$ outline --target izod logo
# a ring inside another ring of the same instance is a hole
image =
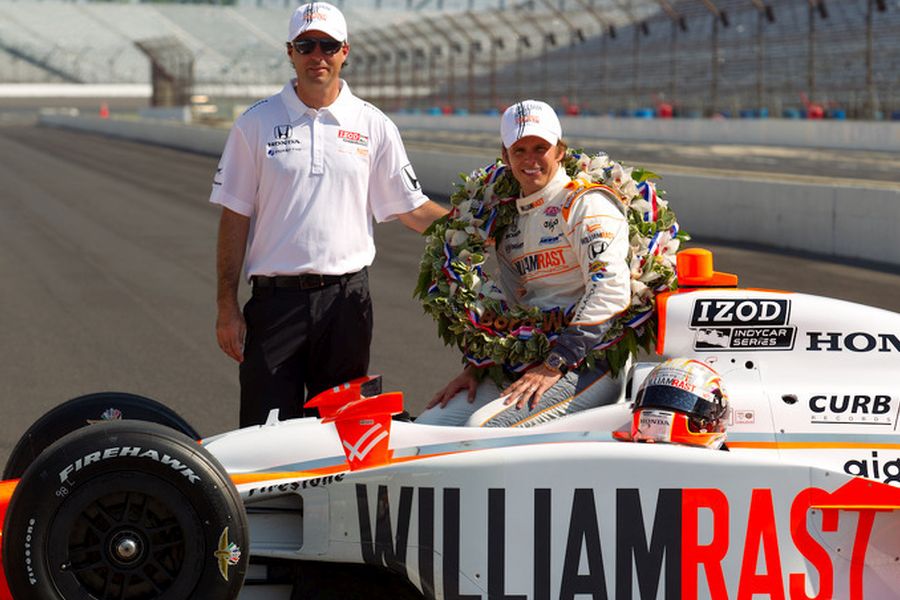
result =
[[[736,325],[741,326],[776,326],[788,324],[790,302],[785,299],[745,299],[741,300],[723,299],[702,299],[695,302],[691,319],[691,326],[695,327]]]

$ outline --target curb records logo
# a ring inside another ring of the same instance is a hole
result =
[[[895,424],[897,409],[893,407],[892,396],[885,394],[872,395],[866,394],[840,394],[826,395],[812,395],[808,401],[811,423],[866,425],[879,425],[890,426]]]
[[[690,327],[696,330],[694,349],[706,351],[777,350],[792,350],[796,336],[796,327],[789,325],[790,311],[790,299],[749,299],[703,298],[695,301],[692,311]]]
[[[410,163],[401,168],[401,175],[404,183],[408,190],[413,191],[421,190],[421,184],[414,171]]]

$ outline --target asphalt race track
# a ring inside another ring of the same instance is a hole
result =
[[[109,389],[148,395],[175,408],[204,435],[236,427],[238,397],[237,366],[218,349],[214,338],[215,298],[214,257],[218,210],[207,203],[216,158],[60,130],[20,126],[0,127],[0,343],[0,465],[27,426],[57,403],[82,394]],[[418,413],[429,396],[460,369],[458,354],[437,341],[435,326],[412,297],[423,241],[396,223],[377,226],[378,257],[371,273],[376,310],[376,329],[371,372],[384,374],[386,390],[404,390],[410,412]],[[740,273],[743,286],[793,290],[837,297],[900,311],[900,270],[879,269],[763,250],[706,244],[716,252],[718,269]]]

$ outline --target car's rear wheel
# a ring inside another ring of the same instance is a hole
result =
[[[100,392],[77,397],[58,405],[46,413],[31,425],[21,437],[9,455],[3,474],[3,480],[19,478],[35,458],[47,447],[70,432],[94,423],[112,420],[135,420],[158,423],[198,440],[199,435],[189,423],[169,407],[147,397],[121,392]]]
[[[248,559],[248,529],[242,503],[228,476],[214,458],[194,441],[159,425],[134,421],[123,421],[77,430],[45,450],[25,472],[9,505],[3,535],[3,565],[13,597],[40,600],[143,600],[234,599],[239,594]]]

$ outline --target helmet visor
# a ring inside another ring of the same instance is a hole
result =
[[[713,421],[719,420],[724,416],[725,408],[721,403],[708,401],[691,392],[667,385],[647,386],[636,400],[635,409],[644,408],[657,408],[675,410],[695,417]]]

